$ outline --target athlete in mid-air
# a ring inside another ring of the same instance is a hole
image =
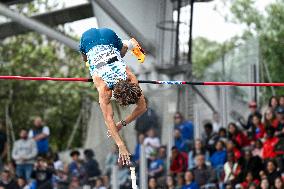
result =
[[[84,62],[87,62],[94,84],[99,94],[99,102],[109,134],[112,137],[119,149],[119,160],[124,164],[130,164],[130,154],[124,142],[118,132],[123,126],[125,126],[134,120],[146,111],[146,105],[144,96],[138,84],[138,81],[136,77],[122,59],[128,50],[132,51],[135,56],[137,57],[140,62],[144,62],[144,53],[137,41],[133,39],[123,41],[117,36],[115,32],[109,29],[105,28],[98,29],[92,28],[83,33],[80,43],[80,49]],[[111,103],[111,99],[112,95],[120,105],[126,106],[132,104],[136,104],[136,106],[132,113],[122,120],[117,123],[116,124],[113,117],[114,115]]]

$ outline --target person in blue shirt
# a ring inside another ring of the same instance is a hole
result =
[[[174,140],[175,144],[174,144],[178,149],[179,151],[188,152],[189,148],[188,149],[188,144],[186,142],[182,137],[181,132],[180,130],[176,128],[175,130],[174,128]]]
[[[199,189],[199,188],[198,184],[194,181],[194,176],[192,171],[188,170],[185,172],[184,178],[185,180],[185,185],[183,185],[181,189]]]
[[[211,166],[215,169],[218,179],[220,178],[223,170],[224,164],[226,163],[227,157],[227,153],[224,147],[225,147],[224,142],[220,140],[216,142],[215,147],[216,151],[214,152],[210,158]]]
[[[176,112],[174,116],[174,120],[175,128],[177,128],[181,131],[182,135],[182,137],[185,141],[186,139],[188,143],[192,142],[192,141],[194,137],[194,132],[193,123],[190,121],[185,120],[183,116],[180,112]]]
[[[80,50],[83,60],[88,63],[89,70],[96,88],[99,94],[99,102],[108,130],[108,134],[112,137],[119,149],[119,160],[121,160],[123,164],[130,164],[130,154],[124,142],[118,132],[121,128],[133,121],[147,110],[145,100],[137,79],[130,69],[122,59],[128,50],[131,50],[138,58],[142,63],[144,60],[140,55],[144,55],[141,47],[135,39],[123,42],[111,29],[105,28],[95,29],[97,28],[91,28],[83,33],[80,42]],[[113,117],[114,115],[111,103],[112,94],[120,105],[127,106],[131,104],[136,104],[136,106],[130,115],[117,123],[115,123]]]
[[[149,176],[156,177],[156,178],[162,176],[163,176],[164,172],[164,161],[162,159],[158,159],[157,157],[157,153],[155,152],[153,153],[151,153],[150,158],[150,162],[148,172]]]

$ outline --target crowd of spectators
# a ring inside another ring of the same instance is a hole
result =
[[[171,148],[170,161],[167,165],[166,156],[166,151],[167,147],[161,144],[158,135],[154,135],[158,130],[154,124],[142,133],[138,133],[138,141],[135,153],[135,160],[139,162],[139,148],[143,143],[147,149],[148,171],[148,188],[153,189],[187,189],[210,188],[226,188],[253,189],[257,188],[264,189],[284,189],[284,155],[284,96],[278,97],[271,97],[267,106],[259,108],[255,102],[250,102],[248,105],[249,114],[246,119],[240,117],[227,125],[221,125],[219,113],[214,113],[211,121],[206,121],[203,125],[203,132],[200,138],[193,139],[193,123],[184,119],[182,114],[178,112],[173,117],[175,126],[173,134],[174,140],[174,146]],[[161,154],[162,149],[166,150]]]
[[[49,145],[49,140],[50,134],[49,127],[45,125],[43,121],[40,117],[36,117],[33,122],[33,127],[29,130],[22,128],[19,132],[19,139],[15,141],[12,147],[12,153],[11,155],[12,161],[8,163],[4,163],[4,159],[7,154],[7,137],[3,129],[0,128],[0,152],[1,156],[0,161],[0,189],[78,189],[82,189],[84,185],[94,189],[106,189],[110,188],[109,173],[102,174],[99,164],[94,158],[95,154],[91,149],[84,150],[84,158],[81,158],[81,153],[76,150],[70,152],[70,158],[73,160],[68,164],[60,160],[58,154],[52,152]],[[0,124],[1,128],[4,124]],[[117,162],[117,157],[115,157],[115,158]]]
[[[225,126],[221,125],[219,113],[214,113],[211,121],[206,121],[203,125],[203,132],[200,138],[194,138],[194,127],[192,122],[185,119],[182,114],[178,112],[173,115],[174,124],[173,135],[174,143],[168,155],[168,146],[163,145],[160,140],[161,130],[158,117],[154,110],[150,108],[136,121],[135,128],[137,132],[137,142],[133,156],[133,160],[139,165],[141,155],[140,151],[142,144],[145,148],[145,154],[147,161],[148,189],[187,189],[212,188],[228,189],[232,188],[245,189],[284,189],[283,179],[284,173],[284,96],[278,98],[273,96],[269,101],[268,106],[260,109],[255,102],[250,102],[248,107],[250,112],[246,119],[239,118]],[[12,162],[5,163],[1,160],[7,155],[7,137],[4,131],[0,129],[0,189],[82,189],[84,185],[92,189],[111,189],[110,180],[113,166],[117,166],[117,181],[121,189],[127,189],[131,188],[130,172],[128,168],[118,163],[118,149],[115,145],[105,158],[105,164],[100,166],[95,159],[94,151],[87,149],[83,152],[84,158],[78,150],[71,151],[70,156],[72,160],[69,164],[63,163],[56,153],[51,152],[49,144],[50,131],[41,118],[35,117],[31,130],[21,129],[19,133],[19,139],[15,141],[12,147]],[[99,169],[103,166],[104,170]],[[139,178],[139,170],[137,174]]]

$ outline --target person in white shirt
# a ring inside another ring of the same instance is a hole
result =
[[[145,147],[145,150],[146,158],[149,158],[151,153],[155,152],[160,146],[160,139],[155,135],[155,131],[152,127],[147,133],[147,137],[145,138],[143,143]]]
[[[20,134],[20,139],[16,141],[15,141],[12,152],[12,158],[15,160],[16,164],[16,173],[18,177],[21,177],[28,181],[29,181],[33,168],[33,164],[34,164],[37,153],[37,147],[35,141],[32,139],[28,139],[28,134],[26,129],[21,129]]]

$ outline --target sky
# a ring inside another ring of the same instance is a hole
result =
[[[219,42],[223,42],[227,40],[236,35],[241,35],[245,27],[241,25],[228,22],[225,21],[224,16],[215,10],[214,11],[214,7],[218,6],[221,11],[223,5],[221,0],[215,0],[208,3],[195,3],[194,11],[193,32],[193,38],[199,37],[203,37]],[[83,20],[74,22],[67,25],[79,36],[85,31],[91,27],[97,26],[97,19],[93,18]],[[87,0],[61,0],[67,7],[74,6],[78,4],[87,3]],[[257,0],[255,5],[260,11],[264,11],[265,6],[275,0]],[[183,11],[182,16],[185,20],[184,21],[188,22],[189,9]],[[186,38],[188,35],[188,28],[182,28],[184,36],[180,36]],[[224,9],[225,14],[226,10]]]
[[[223,42],[227,40],[236,35],[241,35],[245,27],[241,25],[237,24],[230,23],[225,21],[224,17],[218,12],[213,8],[217,6],[222,8],[222,4],[221,0],[217,0],[207,3],[195,3],[194,12],[193,33],[193,37],[195,38],[200,36],[208,38],[208,39],[220,42]],[[96,18],[91,18],[80,21],[75,22],[69,25],[75,32],[76,34],[81,35],[83,32],[96,23]],[[260,11],[264,11],[265,6],[275,0],[256,0],[256,5]],[[86,0],[65,0],[67,5],[74,5],[79,3],[86,2]],[[186,9],[183,14],[185,15],[184,18],[188,18],[187,16],[189,13]],[[184,33],[187,33],[186,28]]]

